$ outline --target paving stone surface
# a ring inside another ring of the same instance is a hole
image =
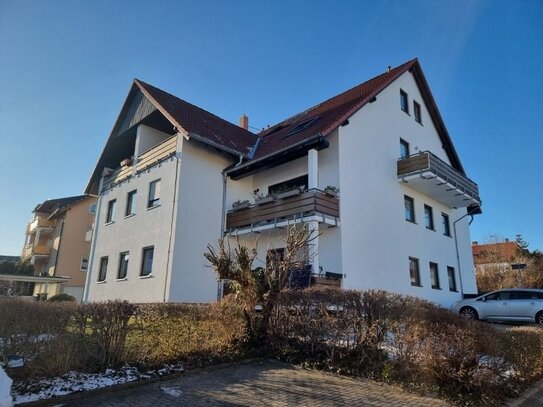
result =
[[[147,384],[143,384],[127,389],[121,389],[72,400],[63,406],[154,406],[214,406],[309,406],[313,407],[348,406],[408,407],[413,406],[449,406],[446,402],[433,398],[423,397],[405,392],[398,388],[368,380],[361,380],[337,376],[320,372],[305,370],[274,361],[262,361],[190,373],[177,378]]]

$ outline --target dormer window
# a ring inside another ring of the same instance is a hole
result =
[[[406,92],[400,89],[400,102],[402,111],[403,111],[408,114],[409,114],[409,110],[408,95]]]

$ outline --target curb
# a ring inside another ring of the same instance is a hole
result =
[[[53,406],[75,401],[82,398],[99,395],[125,390],[144,385],[167,381],[185,376],[197,375],[203,372],[209,372],[257,362],[262,362],[268,360],[267,358],[250,358],[234,362],[230,362],[202,367],[195,368],[165,376],[139,380],[90,390],[73,392],[68,394],[24,403],[14,404],[14,406],[22,406],[20,407],[32,406],[36,407],[41,406]]]
[[[543,391],[543,379],[541,379],[523,392],[516,398],[506,403],[506,407],[519,407],[523,405],[523,403],[527,402],[530,398],[540,391]]]

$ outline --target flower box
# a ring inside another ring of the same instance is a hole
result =
[[[275,200],[275,197],[271,195],[270,195],[263,197],[259,197],[255,198],[255,204],[257,205],[261,205],[272,202]]]

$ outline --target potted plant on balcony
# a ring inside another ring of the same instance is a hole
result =
[[[255,204],[257,205],[261,205],[272,202],[276,199],[275,198],[274,196],[270,194],[265,195],[262,193],[260,193],[255,195]]]
[[[299,194],[305,190],[305,185],[300,186],[286,187],[277,191],[276,190],[275,197],[278,199],[283,199],[299,195]]]
[[[340,191],[338,187],[331,185],[325,186],[324,193],[330,196],[337,197],[338,197]]]
[[[233,202],[232,207],[233,210],[238,210],[242,209],[247,208],[250,206],[250,201],[248,200],[240,200],[238,199],[237,201]]]

